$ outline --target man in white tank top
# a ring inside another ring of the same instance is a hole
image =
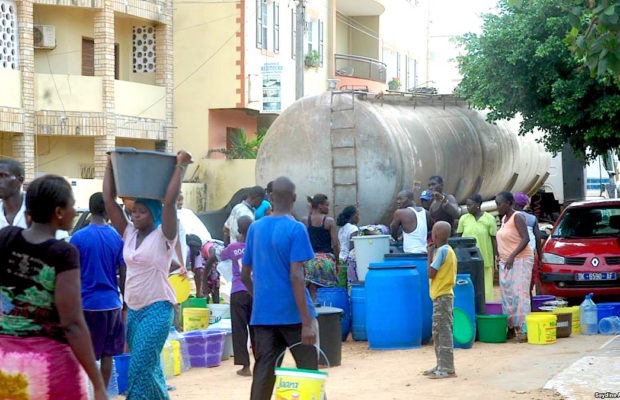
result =
[[[398,240],[399,228],[402,228],[403,249],[405,253],[427,253],[427,245],[428,227],[431,226],[429,213],[424,208],[415,206],[414,193],[409,190],[404,190],[399,193],[396,201],[398,209],[394,213],[393,219],[390,225],[390,230],[394,239]]]

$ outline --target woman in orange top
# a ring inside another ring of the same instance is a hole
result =
[[[525,318],[531,311],[530,285],[534,256],[529,244],[529,236],[526,223],[526,218],[519,212],[514,210],[514,196],[509,192],[501,192],[496,197],[496,202],[501,219],[501,227],[497,233],[497,242],[500,261],[499,270],[500,288],[503,312],[508,315],[508,322],[509,332],[514,331],[515,336],[520,340],[525,340],[526,327]]]

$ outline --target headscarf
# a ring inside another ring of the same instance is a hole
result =
[[[161,201],[150,199],[139,198],[135,200],[135,203],[140,203],[146,206],[149,210],[153,218],[155,228],[162,224],[161,223],[163,207]]]
[[[514,196],[515,204],[521,207],[522,208],[526,206],[529,202],[530,199],[529,199],[528,195],[522,192],[518,192],[514,194]]]

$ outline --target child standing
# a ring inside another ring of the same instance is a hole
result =
[[[453,306],[454,296],[453,287],[455,286],[457,270],[457,259],[453,250],[447,243],[451,233],[451,224],[441,221],[434,225],[432,231],[433,245],[429,246],[428,257],[429,262],[428,269],[428,275],[430,279],[430,296],[433,301],[432,335],[437,361],[437,366],[422,373],[432,379],[439,379],[455,377],[453,346]]]
[[[249,227],[252,223],[252,219],[246,216],[242,216],[237,220],[238,227],[237,242],[231,244],[224,249],[219,257],[221,261],[232,260],[232,271],[233,275],[230,301],[233,343],[234,361],[235,365],[241,365],[242,369],[238,370],[237,374],[243,376],[251,376],[250,361],[247,345],[248,337],[248,328],[250,333],[250,341],[254,350],[254,337],[252,328],[247,326],[249,325],[252,309],[252,299],[241,279],[241,261],[244,255],[246,236]]]

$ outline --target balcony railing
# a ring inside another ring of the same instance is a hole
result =
[[[361,56],[351,55],[335,54],[335,65],[336,75],[339,76],[349,77],[369,80],[386,84],[386,64],[374,59]]]

